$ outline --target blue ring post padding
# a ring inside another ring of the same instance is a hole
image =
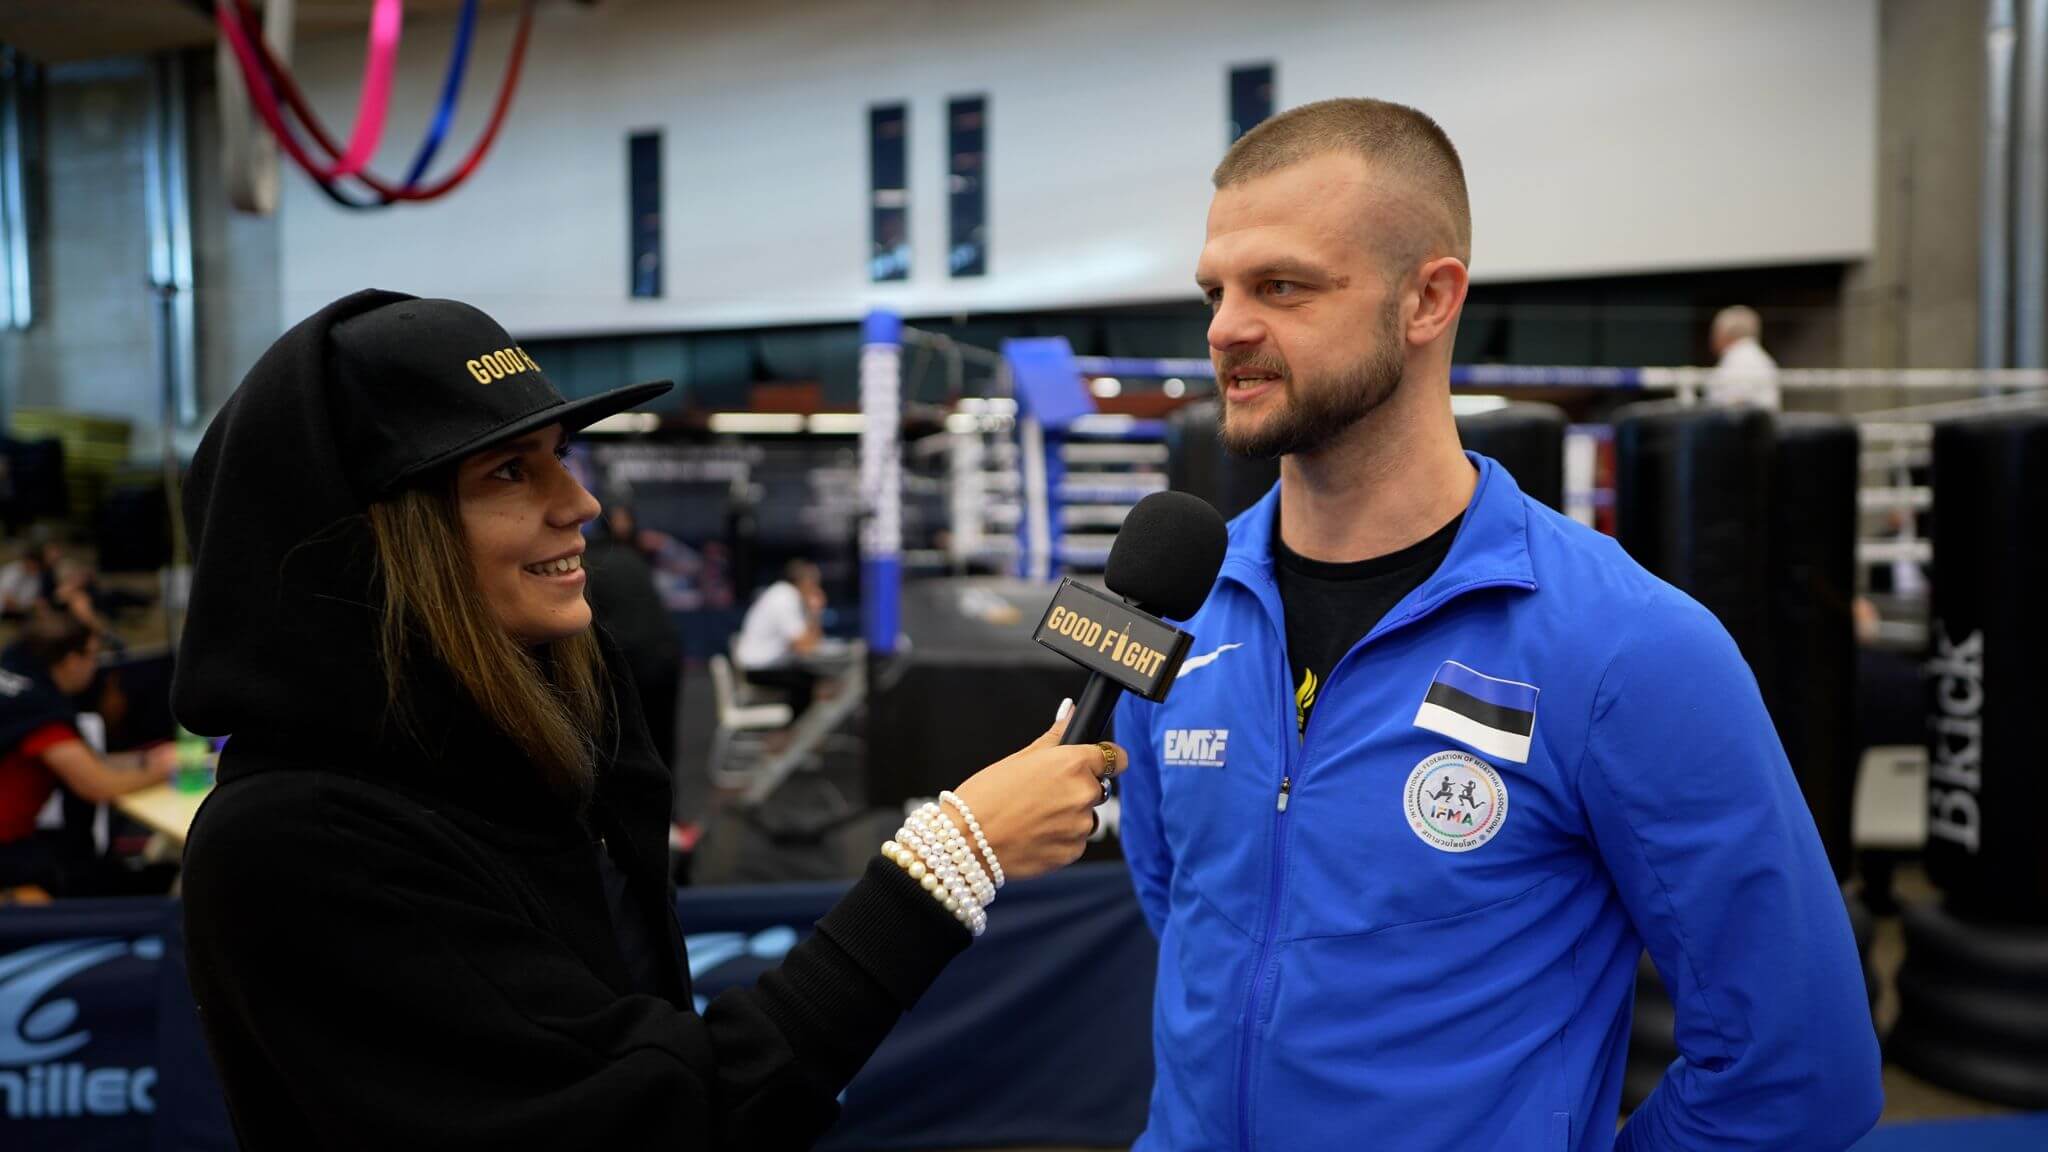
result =
[[[900,345],[902,340],[903,320],[900,314],[882,310],[868,312],[863,321],[862,330],[863,344],[873,344]]]
[[[868,552],[864,542],[862,560],[862,606],[863,636],[871,653],[886,655],[895,652],[900,629],[901,560],[899,540],[894,547]],[[900,313],[878,309],[866,314],[862,327],[864,348],[879,348],[900,351],[904,325]],[[864,365],[861,382],[863,414],[873,417],[882,414],[870,410],[874,402]],[[864,460],[870,438],[879,434],[871,419],[863,424],[862,439]],[[892,385],[895,413],[901,411],[901,369]],[[894,420],[892,416],[887,438],[895,443]],[[900,460],[888,460],[887,467],[900,469]]]
[[[893,652],[900,629],[901,560],[899,556],[868,556],[862,560],[863,584],[862,607],[864,637],[871,652],[882,654]]]
[[[465,0],[461,14],[439,104],[434,119],[405,179],[405,190],[414,191],[452,126],[474,31],[478,0]]]

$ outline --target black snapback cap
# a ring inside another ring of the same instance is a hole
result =
[[[629,385],[573,401],[564,398],[533,359],[488,314],[461,302],[389,294],[390,301],[339,321],[329,330],[325,361],[333,389],[329,394],[353,485],[366,499],[378,499],[485,447],[557,423],[572,432],[669,391],[674,384],[666,380]]]

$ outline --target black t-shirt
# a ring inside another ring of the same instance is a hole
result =
[[[1293,680],[1296,687],[1298,733],[1303,733],[1321,687],[1336,663],[1397,603],[1434,573],[1449,551],[1462,521],[1462,513],[1429,537],[1400,551],[1356,562],[1332,563],[1306,559],[1289,550],[1274,531],[1273,546]]]

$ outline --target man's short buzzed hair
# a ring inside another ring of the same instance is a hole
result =
[[[1342,152],[1357,155],[1377,169],[1402,176],[1445,214],[1450,232],[1438,245],[1427,245],[1422,236],[1413,239],[1469,265],[1471,246],[1470,210],[1462,163],[1449,137],[1433,119],[1412,107],[1376,99],[1351,98],[1329,100],[1298,106],[1261,123],[1233,144],[1211,177],[1218,190],[1262,176],[1327,153]]]

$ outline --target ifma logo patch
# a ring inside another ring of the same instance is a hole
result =
[[[1162,759],[1166,766],[1223,767],[1229,733],[1227,729],[1171,729],[1166,731]]]
[[[1463,853],[1484,845],[1500,830],[1508,814],[1508,795],[1504,781],[1491,765],[1461,750],[1447,750],[1426,758],[1413,768],[1404,788],[1404,811],[1412,831],[1425,843],[1443,852]]]

